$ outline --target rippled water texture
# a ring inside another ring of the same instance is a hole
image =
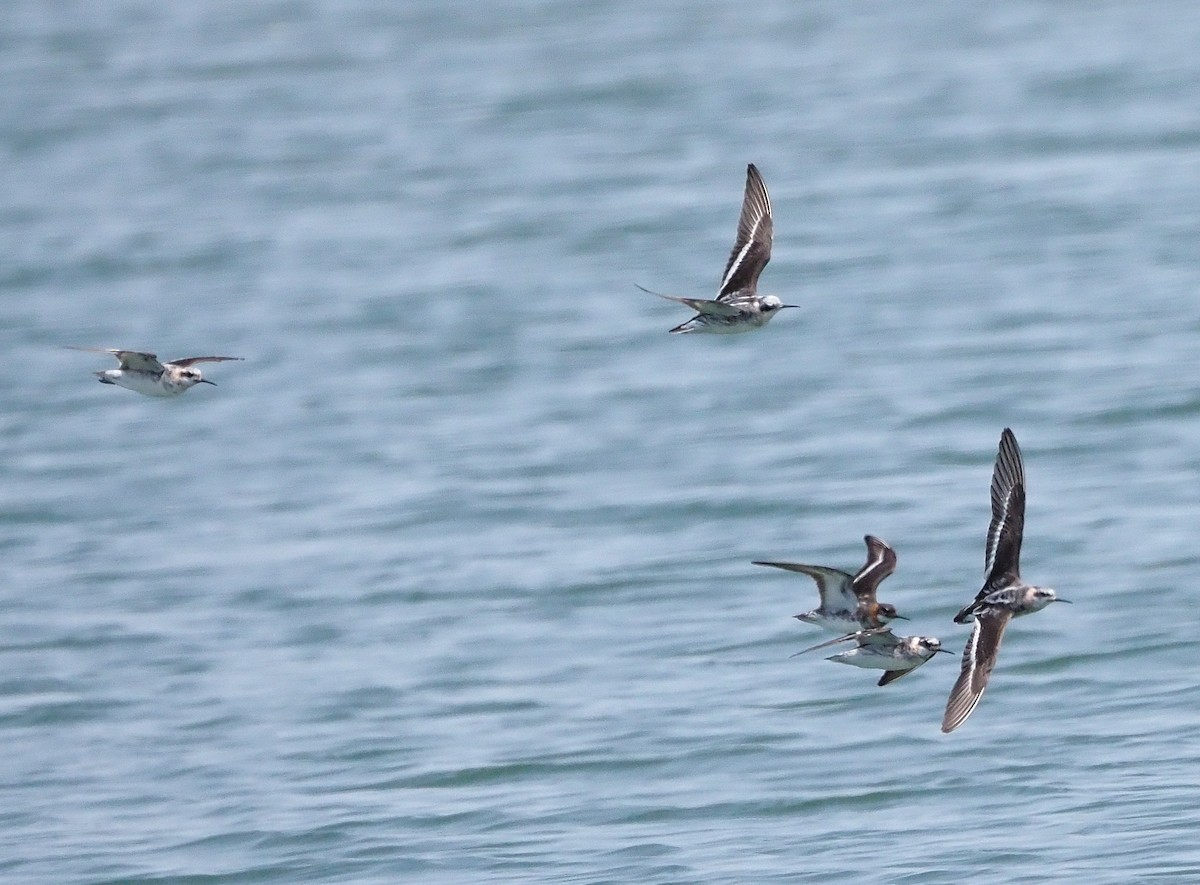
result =
[[[1198,879],[1196,530],[1200,427],[1200,7],[1190,3],[492,2],[460,7],[412,2],[13,3],[0,11],[0,335],[7,367],[0,393],[0,874],[6,882],[865,882],[869,883],[1178,882]],[[1023,574],[1075,601],[1014,623],[984,702],[955,734],[937,728],[958,660],[943,654],[894,686],[875,688],[875,674],[790,654],[824,637],[791,617],[817,601],[807,578],[751,566],[751,559],[793,559],[857,569],[868,531],[893,543],[901,563],[880,594],[957,652],[968,634],[950,618],[980,587],[992,460],[1005,425],[1022,441],[1029,482]],[[710,297],[731,245],[747,162],[761,167],[775,204],[775,251],[761,288],[800,305],[752,336],[667,336],[688,313],[633,287]],[[162,402],[94,382],[107,357],[62,349],[69,344],[246,357],[205,368],[215,383]]]

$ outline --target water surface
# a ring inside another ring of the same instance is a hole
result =
[[[204,1],[185,5],[13,3],[0,16],[0,333],[9,371],[0,391],[0,722],[1,872],[11,882],[906,882],[1179,881],[1197,877],[1194,534],[1200,443],[1200,116],[1200,12],[1190,4],[966,3],[486,3],[461,16],[426,3]],[[776,557],[857,568],[868,531],[895,545],[901,565],[882,595],[955,650],[967,635],[949,619],[979,589],[992,459],[1002,427],[1013,426],[1025,450],[1029,487],[1024,573],[1073,600],[1013,626],[987,697],[958,733],[937,731],[957,663],[946,655],[886,690],[868,673],[790,654],[822,637],[789,617],[815,601],[808,581],[749,565]],[[747,161],[761,167],[774,200],[776,241],[762,287],[800,305],[754,336],[668,337],[687,313],[632,286],[703,296],[713,292],[731,244]],[[88,373],[108,363],[64,344],[156,349],[165,358],[217,352],[247,357],[206,370],[216,384],[164,403],[96,384]]]

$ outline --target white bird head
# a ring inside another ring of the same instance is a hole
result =
[[[1056,591],[1050,588],[1036,587],[1032,587],[1029,596],[1030,611],[1039,611],[1055,601],[1060,602],[1069,603],[1071,601],[1057,597]]]
[[[927,659],[937,653],[941,652],[953,654],[954,653],[942,648],[939,638],[933,637],[917,637],[917,641],[921,651],[925,652]]]
[[[764,314],[772,314],[780,309],[800,307],[796,305],[783,304],[780,298],[774,295],[766,295],[761,298],[760,303],[761,309]]]
[[[194,367],[185,367],[176,369],[175,374],[176,381],[185,389],[189,388],[200,383],[206,383],[215,386],[215,383],[203,378],[200,370]]]

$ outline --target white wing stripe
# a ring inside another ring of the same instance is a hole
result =
[[[860,573],[859,578],[861,580],[867,578],[873,572],[881,567],[885,558],[884,548],[879,548],[875,557],[866,564]]]
[[[736,258],[730,266],[729,270],[722,282],[720,288],[722,292],[737,272],[755,241],[755,235],[761,223],[762,217],[761,214],[755,221],[753,226],[745,243]]]
[[[996,521],[994,530],[988,540],[988,547],[985,562],[985,578],[990,574],[993,567],[1000,537],[1003,532],[1008,519],[1009,506],[1012,498],[1011,490],[1005,495],[1003,506]]]
[[[978,641],[982,628],[982,623],[981,619],[977,617],[974,622],[972,632],[964,651],[967,661],[969,661],[969,671],[971,678],[971,682],[973,682],[974,673],[977,668],[978,663],[976,655],[977,651]]]

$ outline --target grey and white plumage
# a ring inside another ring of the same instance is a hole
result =
[[[897,561],[895,551],[885,542],[874,536],[866,535],[867,559],[863,567],[853,575],[831,567],[776,561],[753,561],[755,565],[767,566],[808,575],[817,583],[821,604],[814,610],[796,615],[797,619],[842,634],[881,627],[893,619],[904,619],[891,604],[877,602],[877,589],[880,582],[894,572]]]
[[[985,546],[985,581],[976,598],[954,617],[956,623],[973,623],[972,633],[964,649],[961,672],[949,696],[941,728],[944,733],[952,732],[968,718],[981,698],[996,662],[1004,630],[1013,618],[1041,610],[1053,602],[1070,602],[1059,598],[1054,590],[1028,584],[1021,579],[1019,565],[1024,523],[1025,495],[1025,475],[1022,455],[1012,430],[1005,428],[1002,434],[993,473],[991,488],[992,515]]]
[[[695,311],[697,316],[669,330],[676,334],[698,332],[726,334],[744,332],[762,327],[782,309],[799,307],[785,304],[775,295],[760,296],[757,292],[758,278],[770,259],[773,235],[772,209],[766,186],[756,166],[749,163],[743,202],[734,246],[729,257],[716,299],[710,300],[664,295],[639,287],[651,294],[681,303]]]
[[[895,635],[888,626],[851,633],[816,645],[796,654],[802,654],[848,642],[855,642],[854,648],[829,656],[826,660],[862,668],[885,670],[877,684],[882,687],[908,674],[940,652],[951,653],[941,647],[940,640],[934,637],[914,636],[908,637]]]
[[[94,372],[101,383],[119,386],[148,396],[161,397],[177,396],[196,384],[204,383],[216,386],[214,382],[204,379],[200,370],[193,367],[198,363],[243,360],[239,357],[219,356],[190,357],[161,363],[155,354],[121,349],[93,348],[71,346],[69,349],[113,355],[118,360],[119,368]]]

